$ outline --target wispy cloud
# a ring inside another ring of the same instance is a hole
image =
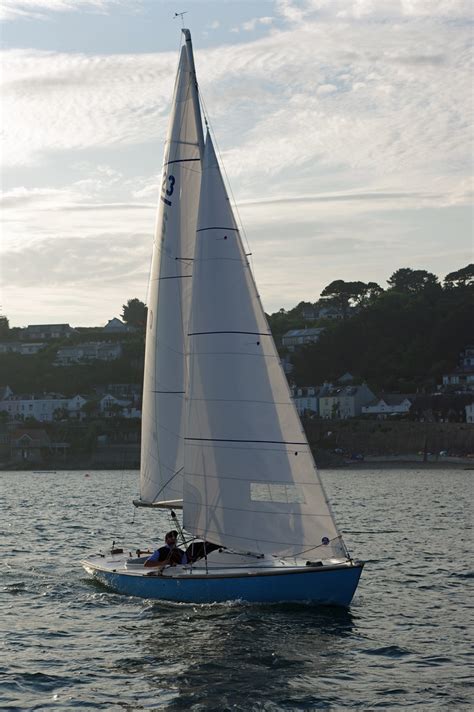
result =
[[[2,0],[0,7],[0,19],[5,20],[11,20],[28,17],[37,19],[43,17],[45,13],[52,12],[74,12],[86,10],[96,12],[105,12],[112,6],[122,4],[127,0]]]
[[[465,0],[379,0],[279,0],[272,8],[273,17],[253,18],[240,27],[239,44],[195,51],[201,88],[241,212],[257,254],[257,275],[267,309],[305,297],[317,298],[317,290],[336,277],[378,280],[403,254],[405,263],[441,271],[459,266],[470,253],[466,238],[450,237],[451,256],[439,232],[453,224],[458,234],[468,234],[464,207],[470,199],[471,162],[466,150],[472,139],[469,115],[472,94],[470,36],[465,20],[470,10]],[[4,165],[24,174],[50,162],[62,165],[63,182],[44,177],[37,185],[20,181],[5,195],[2,221],[6,252],[3,271],[12,291],[9,304],[31,301],[28,284],[35,285],[35,299],[51,304],[46,275],[67,301],[67,283],[91,314],[86,293],[102,281],[107,295],[119,294],[124,284],[144,295],[154,219],[161,155],[177,58],[174,53],[111,55],[48,52],[33,50],[7,50],[3,54]],[[53,0],[7,3],[8,7],[44,8],[54,6]],[[57,6],[72,12],[82,1],[58,0]],[[251,42],[253,29],[268,26],[272,32]],[[89,6],[103,12],[110,5],[105,0],[90,0]],[[78,273],[85,292],[77,295]],[[21,282],[21,290],[13,291],[14,280]]]

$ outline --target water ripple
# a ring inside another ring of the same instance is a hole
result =
[[[465,471],[344,470],[323,473],[326,489],[337,506],[337,517],[351,551],[368,562],[351,610],[320,609],[304,604],[174,604],[118,596],[86,577],[77,562],[85,554],[120,540],[131,548],[151,544],[169,528],[166,512],[139,511],[132,526],[130,501],[136,494],[136,473],[95,472],[93,480],[73,471],[38,478],[31,473],[1,473],[3,500],[2,543],[0,707],[6,710],[162,710],[205,712],[274,712],[300,710],[380,709],[451,710],[471,709],[473,655],[467,618],[473,607],[468,590],[474,572],[469,567],[469,492],[473,474]],[[123,505],[117,505],[117,482],[122,479]]]

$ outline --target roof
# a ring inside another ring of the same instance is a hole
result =
[[[366,407],[378,405],[382,401],[388,405],[400,405],[406,400],[413,402],[417,394],[392,394],[384,393],[372,400]]]
[[[318,336],[325,329],[321,327],[319,328],[297,329],[291,330],[285,333],[282,338],[304,336]]]
[[[363,389],[371,391],[365,382],[364,384],[352,386],[344,386],[334,387],[328,390],[328,392],[324,395],[327,397],[336,397],[353,396],[357,395],[358,391]]]
[[[41,429],[18,429],[11,433],[11,443],[19,442],[20,440],[26,436],[29,439],[38,447],[44,447],[50,445],[50,439],[48,435],[45,430]]]
[[[32,394],[13,394],[13,393],[3,399],[6,401],[42,400],[67,400],[66,396],[59,394],[54,393]]]
[[[348,372],[346,372],[339,378],[338,379],[338,383],[342,383],[352,381],[354,380],[354,378],[352,374]]]
[[[48,324],[28,325],[27,328],[31,330],[46,329],[50,329],[65,328],[72,329],[69,324],[62,323],[60,324]]]
[[[111,319],[107,322],[107,324],[102,328],[105,329],[118,329],[124,331],[125,331],[129,330],[129,326],[119,319],[119,318],[115,317]]]

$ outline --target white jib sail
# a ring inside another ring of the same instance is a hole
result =
[[[145,503],[166,500],[182,499],[184,391],[186,378],[185,343],[189,317],[193,261],[201,174],[201,156],[203,140],[189,33],[185,31],[187,46],[182,47],[173,100],[171,116],[165,148],[161,192],[150,278],[148,319],[147,324],[142,419],[140,500]]]
[[[344,555],[344,548],[327,502],[307,440],[296,412],[242,244],[209,134],[204,152],[193,280],[193,291],[189,335],[190,355],[187,422],[185,442],[185,471],[183,521],[187,531],[235,550],[312,558],[327,558]]]

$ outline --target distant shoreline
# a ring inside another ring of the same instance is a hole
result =
[[[373,456],[368,459],[359,461],[336,462],[320,464],[315,460],[319,471],[346,469],[364,470],[371,469],[395,470],[400,469],[420,470],[441,469],[453,469],[474,470],[474,458],[452,458],[447,457],[429,460],[425,462],[413,456],[385,457],[377,458]],[[58,472],[88,472],[111,471],[121,472],[126,471],[139,473],[139,468],[132,466],[119,466],[115,463],[109,465],[105,463],[90,465],[86,465],[78,463],[74,466],[61,463],[47,463],[33,465],[27,468],[23,467],[16,467],[12,464],[2,463],[0,467],[0,472],[35,472],[39,474],[54,474]]]
[[[383,460],[357,461],[346,463],[317,466],[320,471],[339,469],[354,469],[358,470],[377,469],[389,470],[406,469],[432,470],[435,469],[451,469],[474,470],[474,460],[465,458],[465,460],[457,459],[456,461],[448,460],[441,460],[424,462],[420,460],[411,459],[403,460]]]

